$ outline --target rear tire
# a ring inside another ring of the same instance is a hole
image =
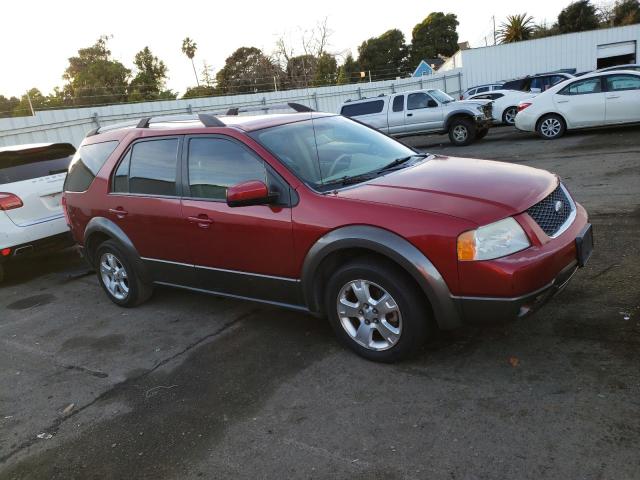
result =
[[[542,138],[548,140],[553,140],[562,137],[566,130],[566,125],[563,118],[556,114],[549,114],[542,117],[538,122],[536,129],[537,134]]]
[[[100,284],[110,300],[122,307],[132,307],[140,304],[147,300],[153,293],[152,286],[142,281],[139,272],[135,269],[134,264],[118,243],[112,240],[108,240],[99,245],[94,256],[96,273]]]
[[[453,120],[449,126],[448,132],[451,143],[455,146],[466,146],[472,143],[476,137],[476,127],[474,123],[471,119],[460,117]]]
[[[407,274],[394,265],[374,257],[361,257],[337,269],[328,281],[325,296],[325,308],[331,325],[340,341],[359,355],[367,359],[380,362],[394,362],[414,354],[425,342],[429,335],[431,322],[424,294]]]
[[[513,126],[515,125],[515,119],[518,112],[518,110],[517,106],[511,106],[504,110],[502,118],[503,123],[506,125]]]

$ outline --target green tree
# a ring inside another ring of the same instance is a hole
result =
[[[216,74],[216,78],[218,90],[222,93],[251,93],[263,91],[269,91],[274,89],[274,77],[276,83],[279,83],[284,74],[278,66],[259,49],[255,47],[241,47],[236,50],[226,59],[224,67]]]
[[[14,96],[8,98],[0,94],[0,118],[4,118],[14,116],[14,111],[19,104],[21,100]],[[25,114],[29,116],[30,112],[27,112]]]
[[[67,96],[72,97],[74,105],[93,105],[125,102],[128,85],[128,80],[131,72],[120,62],[111,58],[111,52],[107,47],[108,36],[101,36],[94,45],[86,48],[79,49],[77,56],[69,58],[69,64],[64,73],[63,77],[67,82],[65,89]]]
[[[613,24],[616,26],[622,26],[640,23],[640,2],[637,0],[620,0],[615,3],[613,11]]]
[[[589,0],[577,0],[569,5],[561,11],[558,17],[557,26],[560,34],[584,31],[595,29],[599,27],[599,21],[596,9]]]
[[[332,85],[336,83],[337,71],[337,62],[334,56],[324,52],[317,60],[316,70],[313,81],[314,86],[321,86]]]
[[[525,13],[521,14],[513,15],[508,15],[506,21],[501,24],[497,33],[499,42],[502,43],[511,43],[530,39],[533,35],[536,28],[534,24],[533,17],[529,16]]]
[[[193,70],[197,85],[199,86],[199,79],[196,70],[194,62],[194,58],[197,48],[197,43],[188,37],[183,40],[182,47],[182,53],[186,55],[191,61]]]
[[[210,97],[216,95],[217,92],[214,86],[210,85],[201,85],[194,87],[189,87],[185,92],[182,97],[184,99],[191,98]]]
[[[356,83],[360,81],[360,75],[361,69],[359,65],[350,53],[349,53],[345,59],[344,63],[339,67],[338,72],[337,79],[337,83],[341,85],[343,84]]]
[[[286,69],[286,84],[287,88],[305,88],[312,84],[315,77],[318,64],[318,58],[311,54],[305,54],[292,57],[287,60]]]
[[[434,57],[441,55],[448,57],[452,55],[457,51],[458,35],[456,30],[459,23],[455,14],[445,14],[442,12],[432,12],[421,22],[415,25],[412,31],[411,58],[411,63],[415,68],[421,60]]]
[[[145,47],[135,55],[134,64],[136,67],[137,73],[129,85],[129,101],[142,101],[162,99],[175,99],[177,95],[172,92],[164,90],[167,77],[167,68],[163,61],[154,56],[148,47]]]
[[[377,37],[370,38],[362,43],[358,48],[358,63],[364,71],[370,71],[372,76],[379,78],[392,78],[397,75],[401,74],[406,70],[408,50],[405,40],[404,34],[398,29],[392,29]]]

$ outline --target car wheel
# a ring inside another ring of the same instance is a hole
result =
[[[337,270],[328,281],[326,292],[325,305],[330,323],[341,342],[363,357],[373,361],[392,362],[406,357],[414,353],[424,344],[430,330],[430,320],[424,295],[407,275],[396,267],[376,258],[364,257],[347,264]]]
[[[476,136],[476,129],[474,124],[470,119],[464,118],[457,118],[452,121],[449,127],[449,137],[452,144],[456,146],[465,146],[471,144],[474,140]]]
[[[511,106],[513,107],[508,107],[504,112],[502,118],[504,124],[511,126],[515,125],[515,121],[517,113],[518,113],[518,108],[515,106]]]
[[[116,241],[108,240],[99,245],[95,255],[96,263],[96,270],[99,282],[109,298],[118,305],[125,307],[135,306],[147,300],[152,295],[152,287],[141,280],[132,263]]]
[[[555,114],[549,114],[542,117],[538,123],[536,130],[540,137],[549,140],[555,139],[560,137],[566,132],[566,126],[563,118]]]
[[[479,140],[485,137],[488,133],[489,129],[488,128],[484,128],[479,130],[476,132],[476,139]]]

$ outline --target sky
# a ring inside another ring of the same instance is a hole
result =
[[[76,54],[78,49],[92,45],[101,34],[113,35],[109,45],[113,56],[129,68],[133,68],[134,54],[146,46],[167,65],[169,78],[167,87],[179,92],[196,83],[190,62],[181,52],[182,39],[188,36],[197,41],[196,66],[199,74],[205,61],[216,71],[224,66],[225,59],[239,46],[256,46],[270,55],[278,38],[284,37],[296,53],[301,53],[300,37],[325,18],[332,33],[328,51],[343,54],[350,50],[356,57],[358,45],[366,39],[380,34],[391,28],[399,28],[410,42],[412,28],[434,10],[456,14],[460,23],[458,29],[459,41],[469,41],[472,46],[484,46],[485,38],[492,35],[492,15],[498,24],[508,15],[527,12],[538,22],[546,20],[551,24],[570,0],[401,0],[394,2],[323,0],[315,2],[292,0],[197,1],[193,0],[144,2],[113,0],[95,2],[71,0],[3,0],[0,9],[3,21],[0,31],[0,96],[21,95],[29,88],[36,87],[46,94],[56,86],[63,86],[62,75],[68,63],[67,59]]]

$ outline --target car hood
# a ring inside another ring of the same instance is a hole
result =
[[[484,99],[476,99],[472,100],[457,100],[453,102],[451,102],[447,104],[446,105],[450,107],[454,107],[462,105],[467,106],[482,106],[492,102],[492,100]]]
[[[417,164],[338,192],[340,197],[416,209],[458,217],[480,225],[484,225],[522,212],[544,198],[556,188],[559,180],[556,176],[544,170],[502,162],[441,156],[435,156]]]

